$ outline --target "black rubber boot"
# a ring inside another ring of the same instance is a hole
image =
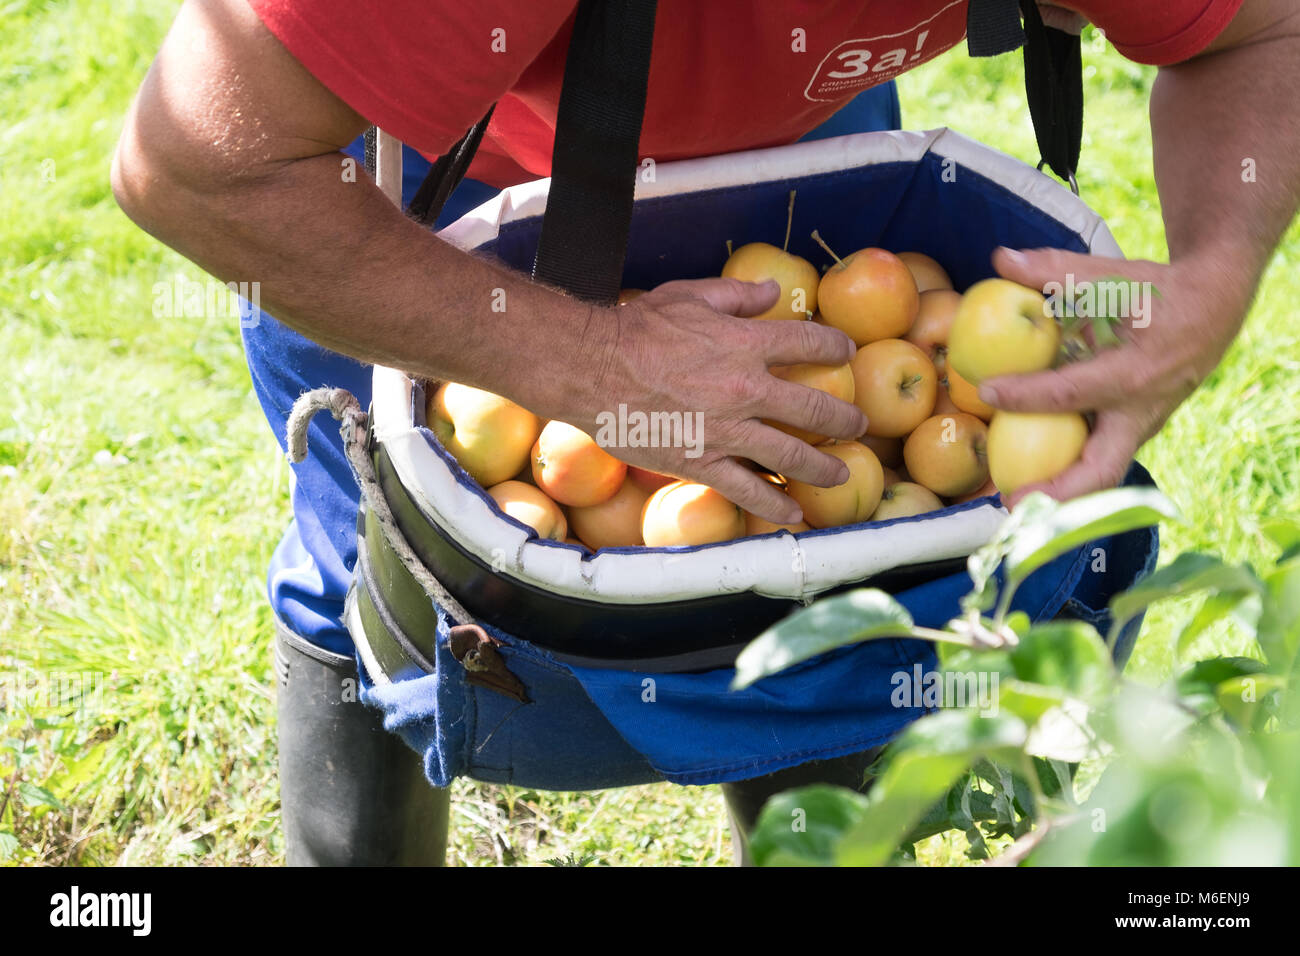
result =
[[[288,866],[440,866],[444,862],[449,820],[449,792],[431,786],[423,775],[420,758],[395,735],[384,730],[379,712],[359,702],[355,659],[318,648],[277,622],[275,660],[278,683],[279,757],[282,814]]]
[[[865,781],[865,772],[878,758],[883,747],[828,760],[813,761],[760,777],[721,785],[730,818],[734,866],[752,866],[753,862],[749,852],[748,839],[754,828],[764,804],[773,796],[784,791],[814,784],[836,785],[864,792],[869,788]]]

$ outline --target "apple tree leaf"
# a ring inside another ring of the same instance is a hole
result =
[[[1152,488],[1123,487],[1097,492],[1057,505],[1041,492],[1035,492],[1023,499],[1017,508],[1017,513],[1036,497],[1056,505],[1036,512],[1032,521],[1027,521],[1019,528],[1006,557],[1005,570],[1009,587],[1015,588],[1034,571],[1063,554],[1089,541],[1156,524],[1163,519],[1174,519],[1178,513],[1167,497]]]
[[[1228,564],[1213,555],[1188,552],[1179,555],[1170,564],[1156,570],[1132,587],[1112,598],[1109,606],[1113,619],[1112,631],[1117,633],[1131,619],[1157,601],[1207,589],[1213,593],[1236,595],[1238,601],[1261,591],[1262,585],[1249,566]]]
[[[1282,552],[1278,559],[1280,565],[1300,556],[1300,522],[1293,519],[1274,518],[1266,521],[1261,525],[1261,530]]]
[[[984,718],[974,709],[954,709],[928,715],[908,726],[892,746],[889,765],[870,791],[868,813],[839,840],[836,856],[838,864],[853,866],[874,866],[886,863],[925,815],[981,757],[1012,752],[1023,746],[1027,733],[1024,722],[1009,713]]]
[[[736,674],[730,687],[734,690],[744,689],[763,678],[841,646],[879,638],[910,636],[914,626],[912,618],[906,609],[886,592],[876,589],[859,589],[819,601],[807,608],[795,612],[764,631],[740,652],[735,662]]]
[[[862,820],[868,812],[868,798],[848,788],[826,785],[814,785],[783,792],[773,797],[764,805],[749,843],[752,858],[758,866],[834,866],[836,846],[843,835]]]
[[[1111,657],[1100,637],[1090,625],[1077,620],[1057,620],[1034,626],[1009,653],[1016,678],[1024,682],[1058,689],[1066,694],[1086,700],[1094,700],[1114,683],[1114,670]]]

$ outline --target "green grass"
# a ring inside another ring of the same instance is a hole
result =
[[[0,714],[0,799],[18,781],[47,788],[53,809],[29,786],[15,822],[18,860],[48,864],[281,863],[268,609],[264,597],[265,567],[288,516],[288,474],[252,395],[235,321],[170,321],[153,317],[153,284],[177,276],[199,280],[199,271],[134,228],[116,208],[108,189],[109,161],[125,108],[169,22],[175,0],[22,0],[0,5],[0,118],[0,377],[11,385],[0,415],[0,675],[106,674],[102,708],[61,717],[57,708]],[[1140,456],[1188,518],[1165,536],[1165,560],[1186,549],[1211,549],[1234,559],[1267,560],[1259,517],[1300,510],[1300,432],[1293,384],[1300,354],[1288,304],[1300,297],[1300,231],[1293,227],[1272,266],[1246,330],[1223,365]],[[459,781],[454,788],[453,864],[539,864],[571,854],[618,864],[717,864],[729,860],[729,841],[718,788],[645,787],[591,794],[547,794]],[[1084,55],[1098,68],[1088,81],[1088,122],[1081,181],[1084,199],[1104,215],[1128,255],[1161,258],[1164,250],[1144,108],[1152,73],[1108,53]],[[948,125],[1026,160],[1036,160],[1017,58],[975,63],[957,51],[903,78],[903,112],[909,128]],[[1154,612],[1131,669],[1145,680],[1162,681],[1174,666],[1170,639],[1193,609],[1183,603]],[[936,838],[921,854],[926,863],[961,862],[959,841]],[[1204,637],[1200,650],[1242,650],[1240,635],[1221,632]]]

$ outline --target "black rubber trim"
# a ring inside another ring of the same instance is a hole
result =
[[[407,634],[391,613],[381,592],[376,589],[374,577],[369,568],[369,561],[364,548],[358,547],[357,577],[365,588],[366,595],[387,635],[397,646],[403,656],[427,674],[436,673],[436,666],[433,661],[436,655],[436,613],[434,619],[434,629],[428,640],[420,640]]]
[[[347,670],[356,666],[355,658],[349,655],[343,655],[321,648],[293,630],[273,611],[272,614],[278,635],[289,646],[319,663],[330,668]]]
[[[740,649],[771,624],[803,605],[798,601],[742,592],[657,604],[609,604],[560,595],[496,572],[428,522],[402,485],[381,444],[375,450],[376,473],[400,528],[420,559],[475,618],[581,666],[628,669],[693,670],[729,666]],[[436,614],[431,603],[383,538],[374,522],[362,512],[358,521],[359,551],[363,541],[367,560],[360,568],[374,581],[369,597],[381,595],[389,617],[427,656],[436,632]],[[868,585],[898,591],[963,570],[967,561],[962,557],[892,570],[864,581],[847,583],[828,594]]]

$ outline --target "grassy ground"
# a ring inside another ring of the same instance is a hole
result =
[[[68,718],[56,707],[31,706],[0,713],[0,798],[17,840],[0,839],[0,856],[46,864],[267,864],[281,862],[268,616],[263,571],[287,518],[287,472],[252,396],[235,322],[224,319],[170,321],[153,317],[154,283],[200,276],[193,267],[140,233],[117,211],[107,187],[109,160],[124,110],[175,8],[175,0],[20,0],[0,5],[0,117],[0,378],[11,383],[0,417],[0,674],[13,698],[17,678],[52,680],[86,672],[105,675],[98,704]],[[1288,305],[1300,296],[1300,230],[1293,228],[1273,264],[1245,332],[1220,369],[1141,456],[1189,519],[1166,535],[1165,558],[1187,549],[1212,549],[1237,559],[1265,559],[1258,517],[1299,509],[1300,429],[1293,386],[1300,350]],[[717,788],[648,787],[594,794],[544,794],[461,782],[455,786],[454,864],[535,864],[571,854],[622,864],[713,864],[729,859],[729,842]],[[1161,258],[1165,251],[1151,170],[1145,101],[1152,74],[1100,49],[1088,53],[1088,136],[1084,148],[1083,197],[1105,216],[1128,255]],[[976,64],[957,51],[903,79],[903,113],[909,128],[949,125],[1029,161],[1035,158],[1016,56]],[[1190,609],[1173,605],[1153,615],[1132,667],[1144,680],[1162,680],[1173,667],[1170,638]],[[939,839],[923,850],[926,862],[959,862],[956,843]],[[1241,650],[1236,635],[1216,632],[1199,649]]]

